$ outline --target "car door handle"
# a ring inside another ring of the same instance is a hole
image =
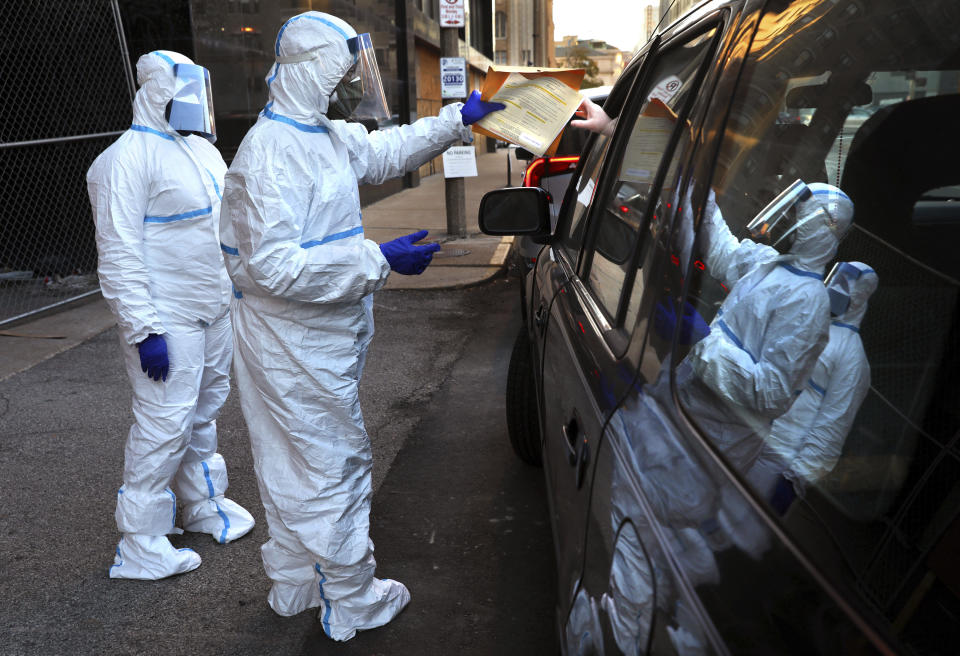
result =
[[[578,420],[574,417],[566,424],[562,426],[561,431],[564,438],[564,442],[568,453],[568,461],[570,466],[576,466],[577,462],[577,453],[576,449],[577,439],[579,435]]]
[[[542,302],[536,311],[534,316],[534,320],[536,327],[542,331],[543,327],[546,322],[547,313],[545,304]]]
[[[568,461],[570,466],[575,468],[576,486],[577,490],[582,487],[590,460],[590,448],[587,436],[580,433],[578,418],[574,416],[561,429],[568,455]]]

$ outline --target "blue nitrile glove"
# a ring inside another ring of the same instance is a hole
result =
[[[427,236],[428,230],[423,230],[380,244],[380,249],[392,269],[398,273],[406,275],[417,275],[422,273],[431,262],[433,253],[441,249],[439,244],[433,243],[417,246],[413,244]]]
[[[139,352],[142,371],[147,372],[147,377],[157,381],[161,380],[165,381],[167,377],[169,368],[169,363],[167,349],[164,336],[156,334],[151,334],[137,345]]]
[[[491,112],[505,109],[506,105],[499,103],[482,101],[480,91],[474,90],[461,108],[462,121],[464,125],[470,125],[479,120]]]
[[[770,503],[779,516],[783,516],[795,499],[797,495],[793,483],[782,474],[778,474],[777,481],[770,500]]]
[[[683,346],[689,346],[701,340],[710,333],[710,328],[697,311],[689,302],[684,302],[683,315],[680,320],[680,327],[679,344]],[[654,329],[657,335],[664,341],[670,341],[677,322],[677,317],[673,298],[667,298],[666,303],[658,302],[655,309],[654,324]]]

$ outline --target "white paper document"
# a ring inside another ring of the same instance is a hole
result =
[[[506,109],[490,113],[476,124],[506,141],[519,145],[539,157],[548,149],[581,103],[581,97],[578,92],[557,79],[545,76],[529,79],[518,73],[511,73],[502,86],[488,101],[506,104]]]
[[[443,153],[443,160],[444,174],[445,178],[470,177],[474,177],[478,175],[476,163],[475,147],[471,146],[460,146],[456,147],[452,147]]]

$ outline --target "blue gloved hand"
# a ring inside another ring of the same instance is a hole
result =
[[[139,352],[142,371],[147,372],[147,377],[157,381],[161,380],[165,381],[168,375],[169,365],[168,355],[165,340],[162,335],[155,334],[151,334],[137,345]]]
[[[680,326],[679,345],[688,346],[694,344],[710,334],[710,328],[696,309],[688,302],[684,302],[683,315],[679,318]],[[658,302],[655,309],[654,322],[654,329],[657,335],[664,341],[670,341],[678,320],[673,298],[667,298],[666,303]]]
[[[501,103],[487,102],[481,100],[481,93],[475,89],[461,108],[462,121],[464,125],[470,125],[479,120],[491,112],[505,109],[505,105]]]
[[[779,474],[773,492],[771,496],[770,503],[779,516],[783,516],[795,499],[797,495],[793,483],[782,474]]]
[[[403,275],[417,275],[423,272],[431,262],[433,253],[441,249],[440,244],[434,243],[417,246],[413,244],[427,236],[428,230],[423,230],[380,244],[381,251],[393,270]]]

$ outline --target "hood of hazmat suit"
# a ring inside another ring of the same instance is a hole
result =
[[[870,367],[859,333],[860,324],[866,312],[868,300],[879,284],[878,276],[871,268],[861,263],[850,262],[837,264],[838,272],[827,285],[828,291],[838,291],[849,299],[843,314],[834,317],[829,330],[829,340],[800,395],[788,412],[774,422],[765,448],[749,477],[762,493],[771,492],[777,474],[784,474],[801,493],[807,485],[816,482],[832,470],[840,456],[843,445],[870,385]]]
[[[212,131],[212,122],[204,123],[202,113],[210,107],[196,83],[188,94],[176,71],[203,71],[184,56],[170,51],[157,51],[141,56],[136,66],[139,89],[135,95],[132,127],[95,159],[86,176],[96,230],[99,278],[103,295],[116,317],[127,371],[133,388],[135,423],[129,433],[125,457],[124,484],[118,495],[116,519],[123,534],[110,575],[115,578],[158,579],[195,568],[201,561],[190,549],[175,550],[164,535],[181,531],[175,526],[177,494],[184,505],[184,528],[209,533],[221,543],[236,539],[253,528],[253,518],[242,508],[223,496],[227,481],[225,463],[216,451],[216,417],[228,393],[232,349],[229,313],[230,285],[219,246],[219,215],[225,162],[209,140],[191,133],[184,137],[167,121],[167,111],[178,94],[183,102],[203,100],[198,112],[181,112],[180,127]],[[152,334],[163,336],[170,357],[170,375],[165,383],[153,381],[143,374],[136,346]]]
[[[798,227],[790,251],[785,254],[749,239],[737,240],[730,231],[711,193],[698,236],[708,272],[731,290],[711,324],[711,332],[694,347],[678,371],[678,390],[694,418],[734,464],[746,472],[757,458],[772,421],[786,412],[804,387],[819,356],[827,342],[829,326],[829,298],[822,282],[825,265],[835,256],[839,241],[851,226],[853,203],[838,188],[817,183],[809,185],[810,196],[797,204]]]
[[[328,118],[330,95],[355,61],[349,43],[358,35],[346,22],[313,10],[293,17],[281,27],[274,47],[277,60],[267,76],[269,103],[244,139],[227,174],[221,216],[221,246],[234,287],[235,368],[271,538],[262,550],[265,569],[274,583],[267,601],[282,616],[318,606],[325,633],[337,640],[348,640],[358,630],[383,625],[403,608],[410,596],[400,583],[374,578],[373,546],[368,537],[371,484],[371,445],[363,424],[357,392],[366,350],[373,333],[372,293],[384,284],[390,269],[376,242],[364,239],[358,184],[377,184],[417,168],[459,140],[470,139],[456,103],[443,108],[438,117],[422,118],[413,124],[368,133],[362,125]]]

